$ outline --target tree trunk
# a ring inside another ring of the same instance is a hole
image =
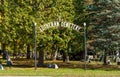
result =
[[[56,45],[56,50],[54,51],[53,52],[52,60],[55,61],[56,61],[58,52],[58,47]]]
[[[66,55],[64,51],[63,53],[63,62],[67,61],[66,60]]]
[[[6,46],[5,44],[2,44],[2,51],[3,53],[2,58],[5,59],[7,58]]]
[[[63,62],[69,62],[69,56],[67,52],[63,52]]]
[[[69,56],[64,54],[63,57],[63,62],[69,62]]]
[[[104,57],[103,61],[105,65],[109,64],[107,62],[108,58],[107,53],[108,52],[106,48],[104,55]]]
[[[1,49],[0,52],[0,56],[2,52],[2,51]]]
[[[3,59],[7,59],[7,55],[5,50],[3,50]]]
[[[69,55],[67,55],[66,58],[66,62],[69,62]]]
[[[58,53],[57,49],[53,54],[53,59],[51,60],[56,61],[57,55],[57,51]]]
[[[105,54],[104,57],[103,61],[106,66],[107,63],[107,56]]]
[[[38,60],[38,64],[37,65],[41,67],[44,66],[44,51],[40,51],[39,54]]]
[[[30,45],[28,45],[27,48],[27,59],[28,59],[32,58],[30,56]]]
[[[15,39],[14,40],[14,49],[13,56],[14,60],[17,55],[16,52],[16,47],[17,45]]]

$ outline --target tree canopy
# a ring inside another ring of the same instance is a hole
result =
[[[54,29],[46,30],[45,32],[41,33],[39,33],[39,30],[38,28],[46,23],[57,20],[67,21],[73,23],[80,25],[82,24],[83,20],[79,20],[82,18],[80,18],[83,14],[84,13],[83,10],[84,9],[82,1],[76,0],[66,0],[68,1],[60,0],[62,1],[58,0],[17,0],[19,1],[14,0],[8,1],[10,0],[1,0],[0,9],[0,20],[1,22],[0,27],[1,40],[0,38],[1,44],[6,44],[7,46],[7,50],[11,51],[13,52],[16,47],[17,49],[18,50],[14,52],[16,52],[20,51],[26,47],[29,43],[32,47],[33,45],[33,23],[36,22],[37,24],[37,31],[39,34],[37,36],[37,44],[43,44],[39,46],[43,46],[49,45],[46,48],[50,49],[49,46],[50,45],[54,44],[61,45],[58,47],[67,47],[68,42],[72,39],[73,36],[76,36],[76,40],[77,40],[81,41],[81,45],[80,43],[75,44],[78,46],[82,46],[77,48],[81,48],[76,50],[83,50],[83,38],[82,39],[78,39],[81,38],[83,33],[80,33],[80,37],[78,38],[77,32],[65,28],[61,29]],[[78,23],[77,21],[78,19]],[[51,45],[50,47],[52,47]],[[20,50],[18,49],[22,49]],[[48,36],[50,37],[47,37]],[[47,45],[44,45],[45,44]]]
[[[119,45],[120,47],[120,9],[119,11],[120,7],[120,1],[118,0],[94,0],[94,4],[89,5],[88,8],[89,11],[93,11],[94,13],[92,14],[93,18],[92,17],[91,23],[93,26],[91,33],[91,34],[90,38],[94,41],[91,44],[98,50],[107,51],[105,50],[109,51],[109,55],[110,54],[115,51],[119,51],[120,50]]]
[[[34,38],[33,27],[35,21],[37,24],[37,48],[46,51],[54,51],[58,49],[67,51],[70,47],[72,52],[84,51],[84,39],[83,34],[84,36],[83,27],[83,22],[87,23],[87,45],[89,49],[88,45],[93,46],[92,50],[98,49],[99,50],[103,50],[107,48],[109,48],[108,50],[113,51],[111,50],[115,51],[120,49],[119,46],[120,40],[119,35],[120,37],[120,4],[119,6],[120,2],[119,0],[1,0],[0,3],[0,42],[2,46],[7,46],[0,49],[2,49],[6,48],[6,50],[13,52],[20,52],[18,51],[25,52],[28,46],[33,50],[33,45],[34,41],[33,36]],[[82,27],[81,31],[79,32],[72,30],[68,28],[60,27],[62,28],[50,28],[50,29],[40,33],[39,28],[39,27],[44,25],[45,24],[56,20],[63,21],[65,21],[76,24]]]

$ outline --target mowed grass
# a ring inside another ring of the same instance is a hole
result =
[[[117,64],[108,65],[104,65],[100,62],[97,62],[87,63],[87,68],[88,69],[84,70],[84,62],[76,61],[71,61],[68,63],[64,63],[61,61],[54,61],[56,62],[50,61],[45,61],[45,65],[49,64],[53,64],[54,63],[58,64],[59,68],[57,69],[50,68],[44,67],[38,67],[37,70],[35,70],[34,65],[34,60],[21,59],[17,60],[19,59],[15,60],[13,60],[13,66],[10,67],[6,66],[5,62],[3,65],[4,66],[4,70],[0,70],[0,76],[52,76],[59,77],[57,76],[73,77],[120,77],[120,66],[116,65]]]
[[[7,67],[7,68],[4,69],[6,70],[1,70],[0,73],[1,76],[73,76],[71,77],[76,76],[82,76],[87,77],[85,76],[92,77],[120,77],[120,71],[116,70],[115,72],[115,70],[113,71],[99,70],[85,70],[78,68],[61,68],[57,69],[45,68],[37,68],[37,70],[36,70],[33,68],[16,68],[10,67],[12,68]]]

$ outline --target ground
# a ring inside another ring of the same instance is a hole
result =
[[[115,63],[111,65],[104,65],[100,62],[96,62],[88,63],[87,61],[87,68],[88,69],[84,70],[84,62],[78,61],[71,61],[67,63],[63,63],[62,61],[45,61],[45,66],[49,65],[47,64],[51,64],[55,63],[58,64],[59,68],[57,69],[50,68],[44,67],[37,67],[37,70],[35,70],[34,65],[34,59],[29,60],[27,59],[19,59],[13,60],[12,58],[13,62],[13,66],[10,67],[6,66],[6,62],[5,60],[1,61],[3,62],[4,70],[0,70],[0,76],[52,76],[56,77],[60,76],[61,77],[61,76],[68,77],[120,77],[120,66]]]

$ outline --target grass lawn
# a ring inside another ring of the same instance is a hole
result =
[[[71,61],[68,63],[64,63],[61,61],[51,62],[53,61],[45,61],[45,63],[46,65],[50,63],[54,63],[58,64],[59,68],[59,69],[48,68],[46,67],[37,68],[37,70],[35,70],[34,65],[34,61],[30,60],[29,60],[23,59],[25,60],[16,60],[12,61],[15,63],[13,63],[14,65],[10,67],[9,67],[4,64],[3,67],[4,65],[4,70],[0,70],[0,76],[50,76],[59,77],[57,76],[62,77],[60,76],[64,77],[62,76],[67,77],[120,77],[120,66],[114,64],[110,65],[102,65],[102,64],[98,62],[99,63],[94,62],[90,63],[87,63],[87,70],[84,70],[83,68],[83,64],[85,63],[78,61]]]
[[[5,69],[0,71],[0,76],[68,76],[72,77],[76,76],[89,77],[120,77],[120,71],[116,70],[107,71],[105,70],[96,70],[98,69],[94,70],[85,70],[78,68],[61,68],[57,69],[45,68],[37,68],[37,70],[34,70],[34,68],[20,68],[10,67],[12,68],[6,67]]]

